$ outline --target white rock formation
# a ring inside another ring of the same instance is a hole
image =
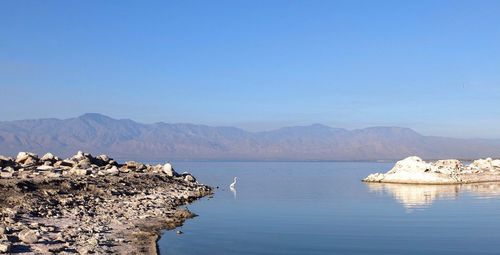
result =
[[[371,182],[403,183],[456,183],[457,179],[452,176],[459,172],[461,164],[459,160],[441,160],[434,163],[428,163],[424,161],[419,157],[413,156],[397,162],[391,170],[385,174],[378,173],[369,175],[364,181]]]
[[[430,163],[423,161],[420,157],[413,156],[397,162],[393,168],[385,174],[379,173],[371,174],[362,181],[371,182],[398,183],[431,184],[471,183],[484,182],[493,182],[500,181],[500,160],[494,160],[490,158],[476,160],[466,167],[458,160],[454,159],[440,160]]]

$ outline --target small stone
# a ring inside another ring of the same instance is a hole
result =
[[[18,234],[19,239],[24,243],[29,244],[37,243],[36,242],[38,241],[38,237],[36,232],[32,230],[26,229],[22,231]]]
[[[5,179],[9,179],[13,177],[13,173],[9,172],[5,172],[3,171],[1,172],[0,173],[0,178]]]
[[[49,171],[54,169],[54,167],[52,166],[47,165],[43,165],[36,168],[38,169],[36,170],[41,171]]]
[[[184,180],[187,182],[196,182],[196,180],[192,175],[188,174],[186,176],[185,174]]]
[[[9,253],[9,252],[11,248],[11,244],[8,242],[0,242],[0,253]]]
[[[55,161],[56,159],[56,157],[51,153],[47,153],[39,160],[44,161]]]
[[[109,169],[105,170],[106,172],[106,174],[113,175],[118,175],[119,173],[119,169],[115,166],[113,166]]]

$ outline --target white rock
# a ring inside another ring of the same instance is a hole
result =
[[[184,180],[187,182],[196,182],[196,180],[192,175],[188,174],[184,176]]]
[[[456,183],[457,181],[451,174],[458,171],[461,164],[457,167],[456,165],[458,161],[454,160],[447,160],[439,161],[434,164],[428,163],[424,161],[419,157],[413,156],[397,162],[393,168],[385,174],[381,174],[381,173],[369,175],[364,181],[373,182],[382,182],[405,183],[426,183],[430,184],[435,183]]]
[[[104,171],[106,171],[106,174],[113,175],[117,175],[119,174],[119,170],[116,166],[112,166],[112,167]]]
[[[479,159],[472,162],[469,166],[469,168],[475,170],[490,171],[494,170],[492,163],[492,159],[490,158],[486,158],[488,159]]]
[[[56,157],[51,153],[47,153],[39,160],[44,161],[51,161],[56,160]]]
[[[19,163],[21,163],[27,160],[30,156],[30,154],[26,152],[19,152],[16,158],[16,162]]]
[[[167,176],[172,177],[179,175],[175,172],[175,171],[170,163],[166,163],[163,167],[163,171]]]
[[[436,173],[442,173],[447,174],[458,173],[463,166],[461,162],[459,160],[453,159],[449,159],[445,160],[439,160],[436,162],[432,164],[432,166],[431,170]]]
[[[491,164],[492,166],[496,168],[500,168],[500,160],[498,159],[494,160],[491,162]]]
[[[49,171],[54,169],[54,167],[53,166],[45,165],[41,165],[43,166],[38,166],[36,169],[40,171]]]

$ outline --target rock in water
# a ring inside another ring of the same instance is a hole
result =
[[[490,158],[476,160],[466,167],[458,160],[454,159],[440,160],[432,163],[424,162],[421,158],[413,156],[397,162],[393,168],[385,174],[379,173],[372,174],[366,177],[363,181],[370,182],[401,183],[426,184],[441,184],[464,183],[491,182],[500,181],[500,167],[500,160],[494,160]]]

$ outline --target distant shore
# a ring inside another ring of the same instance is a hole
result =
[[[40,158],[35,154],[21,152],[16,158],[0,157],[0,242],[0,253],[14,253],[29,254],[33,253],[100,254],[104,253],[127,254],[157,254],[157,243],[162,229],[173,229],[195,215],[186,209],[179,209],[178,206],[187,204],[197,199],[212,193],[212,188],[197,183],[196,179],[188,173],[178,174],[169,163],[154,166],[131,161],[122,165],[105,155],[95,157],[82,152],[64,161],[49,153]]]

